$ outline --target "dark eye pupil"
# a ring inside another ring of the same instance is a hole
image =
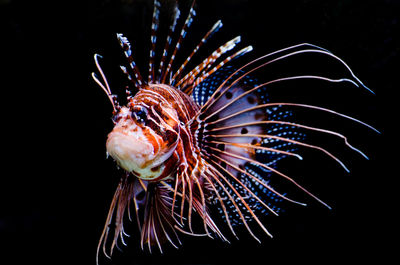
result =
[[[137,110],[132,112],[132,117],[137,120],[137,121],[141,123],[145,123],[147,119],[147,115],[145,111],[143,110]]]

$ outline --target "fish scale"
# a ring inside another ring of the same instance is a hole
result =
[[[242,225],[255,240],[261,241],[253,231],[254,224],[268,236],[273,237],[260,218],[265,215],[277,215],[285,209],[283,202],[305,205],[288,197],[292,189],[300,190],[329,209],[330,206],[314,195],[293,178],[286,174],[281,162],[289,156],[302,160],[300,152],[304,147],[328,156],[348,171],[344,163],[334,154],[322,147],[307,143],[312,134],[307,131],[333,136],[342,141],[344,145],[366,158],[365,154],[350,144],[347,137],[337,132],[296,123],[296,109],[307,109],[310,113],[317,111],[354,122],[377,132],[372,126],[344,114],[323,107],[291,102],[276,102],[268,94],[269,85],[299,80],[322,81],[338,84],[346,82],[371,92],[355,75],[344,61],[326,49],[307,43],[290,46],[264,55],[235,68],[227,64],[251,51],[252,45],[239,49],[240,35],[222,45],[191,69],[188,64],[200,49],[204,49],[208,39],[222,27],[222,21],[217,21],[205,34],[193,51],[181,65],[176,65],[175,59],[184,39],[191,35],[188,30],[196,15],[194,0],[180,30],[176,26],[181,15],[176,2],[159,64],[156,56],[159,24],[163,22],[159,13],[163,10],[162,1],[154,0],[153,15],[151,28],[148,79],[143,79],[132,53],[133,45],[121,34],[116,34],[129,65],[120,67],[132,86],[127,94],[127,106],[120,106],[117,96],[113,94],[99,62],[102,56],[95,54],[94,59],[100,78],[93,72],[92,77],[105,93],[113,107],[112,118],[115,127],[108,135],[106,144],[107,152],[124,172],[113,198],[97,248],[97,264],[102,249],[104,256],[111,258],[115,247],[121,242],[126,246],[124,227],[126,211],[130,220],[137,223],[139,234],[131,238],[137,238],[142,248],[151,251],[155,247],[163,252],[162,246],[168,243],[177,249],[181,244],[179,234],[217,237],[229,243],[228,237],[220,229],[221,224],[227,226],[236,238],[234,227]],[[311,74],[305,75],[294,75],[260,81],[252,78],[253,72],[299,54],[313,54],[336,60],[348,74],[338,79]],[[193,232],[194,221],[203,224],[203,232]],[[284,191],[279,190],[281,181],[287,184]],[[131,207],[135,210],[136,219],[131,217]],[[217,223],[218,216],[225,220],[224,224]],[[171,38],[178,33],[176,42]]]

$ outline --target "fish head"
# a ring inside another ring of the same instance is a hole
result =
[[[176,111],[169,103],[152,100],[147,100],[138,93],[135,97],[131,99],[127,106],[123,107],[114,115],[113,120],[115,125],[112,131],[108,134],[108,138],[106,144],[107,153],[115,160],[120,167],[139,178],[148,181],[154,181],[166,178],[171,174],[175,167],[177,161],[175,151],[177,147],[179,140],[180,123]]]

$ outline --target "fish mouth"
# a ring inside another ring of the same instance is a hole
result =
[[[107,153],[115,160],[120,167],[136,176],[137,177],[146,180],[152,180],[158,178],[163,173],[165,160],[169,159],[170,152],[163,150],[160,152],[155,153],[155,149],[152,143],[145,137],[140,137],[137,135],[133,135],[116,129],[109,134],[106,144]]]
[[[149,142],[144,139],[136,139],[130,135],[122,132],[116,131],[112,131],[108,136],[106,144],[107,153],[112,156],[122,168],[130,172],[139,170],[145,168],[147,163],[154,158],[154,150],[153,146]]]

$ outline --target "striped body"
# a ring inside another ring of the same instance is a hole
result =
[[[132,98],[126,107],[124,107],[115,115],[114,120],[116,124],[113,131],[109,134],[107,142],[107,151],[117,162],[120,166],[129,172],[142,179],[148,181],[155,181],[164,180],[171,177],[183,156],[184,147],[182,141],[186,141],[191,138],[187,130],[184,125],[193,117],[198,107],[186,95],[170,86],[162,85],[150,85],[142,89]],[[135,141],[129,139],[133,134]]]
[[[345,136],[337,132],[297,123],[290,118],[298,108],[321,112],[353,121],[376,131],[373,127],[349,116],[323,107],[289,102],[275,102],[266,95],[269,85],[304,79],[338,83],[346,82],[369,90],[354,74],[346,63],[328,50],[306,43],[291,46],[259,57],[235,69],[225,65],[251,51],[252,45],[234,51],[241,40],[239,35],[219,47],[191,70],[187,70],[189,63],[198,50],[223,26],[221,21],[216,22],[200,41],[193,51],[179,67],[173,63],[195,14],[193,2],[176,41],[172,38],[179,23],[180,10],[175,5],[160,61],[155,54],[161,4],[155,0],[152,20],[148,80],[143,78],[134,60],[129,41],[121,34],[116,34],[130,67],[120,66],[130,83],[126,106],[120,106],[116,96],[112,94],[110,87],[98,61],[99,55],[95,54],[95,60],[101,79],[93,72],[93,78],[106,94],[112,104],[114,127],[108,136],[106,144],[107,152],[125,172],[114,195],[98,247],[109,258],[119,241],[125,245],[124,219],[133,220],[131,211],[133,207],[140,235],[142,249],[147,244],[149,251],[156,245],[162,252],[162,245],[167,242],[177,248],[180,242],[178,234],[216,236],[228,242],[228,238],[222,233],[210,212],[210,208],[216,208],[232,234],[236,238],[235,225],[243,225],[254,239],[259,240],[250,226],[255,223],[268,235],[272,236],[258,216],[266,213],[278,215],[280,209],[278,205],[283,201],[300,205],[306,204],[287,197],[285,192],[276,189],[270,182],[272,175],[292,185],[328,208],[327,204],[318,198],[279,168],[279,161],[290,156],[303,160],[301,154],[297,152],[300,147],[314,150],[329,156],[347,171],[347,167],[338,157],[322,147],[306,142],[305,130],[333,136],[342,140],[346,146],[367,158],[362,152],[350,144]],[[275,63],[302,54],[314,54],[336,60],[347,72],[347,76],[337,79],[326,76],[312,75],[293,75],[259,82],[250,77],[253,72]],[[193,231],[192,222],[195,218],[203,223],[204,231],[200,233]]]

